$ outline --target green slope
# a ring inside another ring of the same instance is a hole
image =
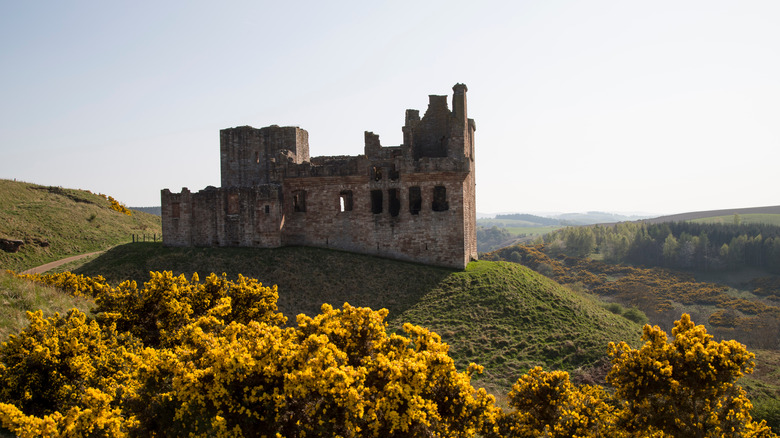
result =
[[[485,374],[481,380],[498,389],[509,388],[519,376],[536,365],[549,369],[577,370],[594,366],[604,357],[608,342],[624,340],[634,344],[640,339],[641,327],[625,318],[608,312],[594,298],[574,292],[527,268],[514,263],[481,261],[469,264],[465,272],[454,272],[428,292],[411,308],[394,318],[394,321],[410,321],[437,331],[451,346],[451,353],[461,367],[473,361],[485,367]]]
[[[178,274],[224,272],[233,277],[240,273],[279,287],[279,306],[281,311],[293,320],[298,313],[316,314],[324,302],[339,308],[346,301],[352,305],[388,309],[390,330],[399,330],[406,321],[436,330],[451,347],[451,354],[462,369],[471,361],[484,365],[486,370],[479,384],[505,394],[511,385],[528,368],[537,365],[550,369],[574,370],[592,366],[603,358],[609,341],[638,341],[641,330],[638,325],[605,310],[592,298],[580,295],[520,265],[500,262],[474,262],[463,272],[324,249],[298,247],[268,250],[247,248],[165,248],[158,244],[131,244],[117,247],[73,272],[89,275],[102,275],[114,282],[130,278],[140,281],[148,277],[148,271],[171,270]]]
[[[765,213],[761,214],[757,213],[748,213],[748,214],[730,215],[715,216],[690,220],[692,221],[690,222],[712,224],[734,224],[736,219],[741,224],[763,224],[776,225],[780,226],[780,214],[775,214]]]
[[[130,216],[111,209],[111,204],[106,198],[86,191],[43,186],[0,179],[0,238],[25,241],[17,254],[0,251],[0,268],[19,271],[73,255],[106,249],[117,244],[129,242],[132,234],[161,234],[160,218],[146,213],[135,212]]]

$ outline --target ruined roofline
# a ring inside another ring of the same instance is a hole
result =
[[[452,95],[430,95],[427,110],[407,109],[401,130],[404,138],[400,145],[382,146],[378,135],[365,130],[364,150],[355,150],[355,155],[309,156],[309,133],[298,126],[271,125],[260,128],[244,125],[219,130],[221,187],[210,186],[196,193],[185,187],[178,194],[166,189],[161,190],[163,242],[166,246],[207,246],[277,248],[287,246],[308,246],[328,248],[459,269],[478,257],[476,245],[476,203],[474,151],[474,121],[467,118],[466,85],[455,84]]]
[[[248,129],[259,130],[271,128],[280,129],[303,129],[299,126],[292,125],[282,126],[275,124],[264,126],[260,128],[257,128],[251,125],[240,125],[232,127],[223,128],[220,130],[243,129]]]

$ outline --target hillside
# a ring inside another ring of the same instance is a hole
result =
[[[452,273],[421,297],[414,306],[392,319],[396,322],[410,321],[436,331],[452,346],[451,354],[462,367],[474,361],[485,367],[485,375],[477,381],[507,389],[520,374],[537,365],[550,369],[577,370],[576,376],[588,379],[587,370],[581,369],[597,365],[610,341],[625,340],[634,343],[638,341],[641,330],[639,325],[607,311],[594,298],[574,292],[525,267],[513,263],[481,261],[471,263],[465,271]]]
[[[16,253],[0,251],[0,268],[19,271],[73,255],[102,250],[121,243],[130,242],[133,234],[161,235],[161,218],[138,211],[129,216],[111,208],[111,202],[105,197],[81,190],[42,186],[33,184],[0,179],[0,239],[25,242]]]
[[[776,216],[780,217],[780,206],[769,206],[765,207],[741,208],[717,210],[691,212],[672,215],[663,216],[642,221],[649,224],[671,222],[690,221],[711,218],[720,218],[727,217],[732,219],[735,214],[740,216],[749,215],[759,215]],[[773,217],[772,222],[762,222],[765,223],[777,223]],[[730,221],[725,222],[730,224]]]
[[[129,278],[141,281],[148,277],[148,271],[168,270],[189,275],[225,272],[231,278],[239,273],[259,279],[265,283],[278,285],[280,311],[291,317],[299,313],[316,314],[323,302],[339,307],[346,301],[355,306],[388,309],[390,326],[398,330],[404,322],[419,324],[437,331],[452,348],[451,353],[461,368],[473,361],[486,366],[483,384],[505,391],[522,372],[535,365],[572,370],[593,365],[603,357],[608,341],[639,340],[640,327],[624,318],[608,312],[592,299],[575,293],[522,266],[508,263],[472,262],[466,271],[457,271],[324,249],[298,247],[268,250],[245,248],[165,248],[156,243],[121,245],[74,271],[86,275],[102,275],[114,282]]]

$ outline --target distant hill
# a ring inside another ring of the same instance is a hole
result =
[[[615,213],[592,211],[582,213],[563,213],[551,214],[543,216],[533,214],[521,213],[504,213],[493,215],[482,214],[478,215],[478,224],[482,224],[486,226],[499,225],[504,224],[508,227],[514,227],[521,226],[525,227],[536,226],[564,226],[591,225],[595,224],[628,221],[635,221],[649,218],[652,216],[644,215],[626,215]]]
[[[159,217],[136,211],[130,216],[111,208],[111,203],[106,197],[81,190],[39,185],[0,179],[0,239],[22,243],[17,252],[0,251],[0,269],[23,270],[73,255],[106,249],[121,243],[130,242],[133,234],[147,233],[161,235],[161,223]]]
[[[102,275],[114,282],[130,278],[140,281],[148,278],[148,271],[169,270],[191,276],[194,271],[201,275],[224,272],[231,278],[241,274],[259,279],[268,285],[278,285],[280,310],[294,321],[294,314],[316,314],[324,302],[339,308],[345,301],[355,306],[389,309],[390,328],[398,331],[404,322],[419,324],[434,330],[451,346],[451,354],[462,369],[474,361],[487,367],[481,383],[505,392],[520,375],[532,366],[541,365],[548,369],[585,369],[599,362],[609,341],[638,341],[641,329],[637,324],[607,311],[594,299],[576,293],[520,265],[500,262],[472,262],[464,272],[318,248],[292,247],[273,249],[239,248],[168,248],[152,243],[120,245],[74,271],[86,275]]]
[[[562,225],[589,225],[602,223],[615,222],[634,221],[647,218],[650,216],[634,215],[625,215],[606,212],[591,211],[586,213],[569,213],[561,214],[555,217],[561,221]]]
[[[539,216],[534,215],[530,214],[499,214],[495,216],[495,220],[503,220],[507,219],[512,220],[522,221],[526,222],[530,224],[537,224],[545,226],[550,225],[561,225],[561,221],[558,219]]]
[[[780,215],[780,206],[768,206],[764,207],[742,208],[691,212],[672,215],[668,215],[649,219],[643,219],[644,222],[653,224],[654,223],[675,222],[690,221],[711,218],[727,217],[730,220],[735,214],[740,216],[751,215]],[[768,223],[780,225],[780,222],[775,222],[775,218]]]
[[[129,207],[131,210],[145,213],[157,216],[161,216],[161,208],[160,206],[157,206],[153,207]]]

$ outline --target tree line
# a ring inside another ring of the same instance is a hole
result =
[[[709,224],[689,222],[677,222],[653,224],[627,222],[609,226],[571,227],[557,230],[543,237],[548,251],[566,254],[575,257],[582,257],[595,253],[600,253],[605,261],[688,270],[734,269],[744,267],[758,267],[774,273],[780,273],[780,227],[767,224]]]

